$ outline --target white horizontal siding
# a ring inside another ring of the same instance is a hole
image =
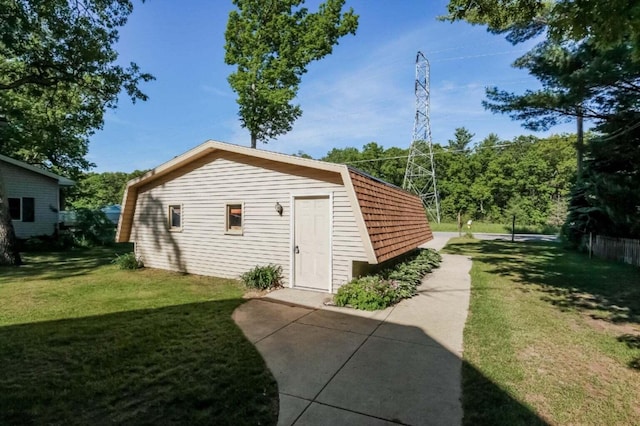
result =
[[[7,198],[20,198],[27,197],[34,198],[35,217],[33,222],[12,221],[17,238],[27,238],[32,236],[53,234],[58,219],[59,197],[59,186],[56,180],[0,160],[0,176],[3,180]]]
[[[333,253],[333,270],[332,279],[334,290],[350,279],[352,260],[367,261],[347,192],[341,184],[333,183],[336,175],[326,172],[300,170],[300,167],[260,161],[248,165],[246,157],[240,162],[232,155],[212,158],[210,162],[156,186],[144,187],[139,191],[130,240],[136,243],[136,250],[147,266],[205,275],[235,278],[255,266],[273,263],[282,266],[286,286],[289,282],[291,249],[290,244],[290,230],[291,196],[315,193],[333,193],[334,206]],[[225,205],[230,202],[244,202],[243,221],[243,235],[225,235]],[[170,232],[167,228],[168,205],[182,204],[182,232]],[[275,210],[276,201],[285,209],[280,217]],[[322,180],[321,176],[334,178]]]

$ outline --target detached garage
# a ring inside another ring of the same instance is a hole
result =
[[[123,210],[118,227],[117,242],[135,242],[135,250],[146,266],[196,274],[235,278],[257,265],[276,264],[282,266],[285,286],[333,292],[371,265],[382,263],[408,252],[433,238],[420,198],[351,167],[212,141],[208,141],[128,183],[122,204]]]

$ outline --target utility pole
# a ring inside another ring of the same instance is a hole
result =
[[[416,107],[412,141],[403,183],[403,188],[416,194],[420,197],[431,219],[440,223],[440,213],[439,198],[437,190],[430,122],[430,66],[428,61],[422,53],[418,52],[416,58],[416,72],[415,85]]]

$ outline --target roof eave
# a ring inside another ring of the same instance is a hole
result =
[[[215,141],[209,140],[162,164],[143,175],[128,182],[123,196],[121,223],[118,227],[117,236],[117,242],[128,241],[131,233],[132,220],[128,219],[133,217],[137,195],[138,188],[181,168],[202,157],[216,151],[224,151],[273,161],[288,164],[336,173],[341,175],[345,182],[349,181],[347,165],[335,164],[283,154]],[[357,199],[355,205],[357,206]]]
[[[40,168],[24,162],[0,154],[0,161],[3,161],[13,165],[33,172],[47,177],[56,180],[60,186],[66,186],[66,187],[75,185],[75,181],[69,179],[64,177]]]

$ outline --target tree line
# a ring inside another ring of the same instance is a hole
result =
[[[519,136],[511,140],[502,140],[494,133],[474,144],[473,135],[466,128],[458,128],[447,144],[433,144],[437,190],[440,199],[441,215],[444,221],[456,221],[458,213],[468,219],[509,224],[514,213],[521,224],[559,227],[564,223],[571,188],[576,178],[575,135],[556,135],[545,138],[530,136]],[[352,147],[332,150],[320,160],[344,163],[398,186],[402,186],[409,153],[409,148],[390,147],[386,149],[374,142],[363,145],[362,150]]]
[[[515,214],[519,224],[558,227],[564,223],[571,189],[576,177],[576,164],[575,135],[556,135],[545,138],[538,138],[534,136],[519,136],[511,140],[503,140],[493,133],[475,144],[474,137],[466,128],[458,128],[447,144],[433,144],[438,194],[440,198],[441,214],[444,221],[455,221],[459,213],[467,219],[509,224]],[[359,149],[354,147],[334,148],[319,160],[345,164],[402,188],[410,148],[389,147],[385,148],[374,141]],[[76,187],[72,188],[67,196],[67,204],[72,208],[99,208],[112,204],[120,204],[127,181],[145,173],[137,170],[131,173],[117,172],[89,173],[79,178]],[[311,157],[299,151],[298,156]]]

